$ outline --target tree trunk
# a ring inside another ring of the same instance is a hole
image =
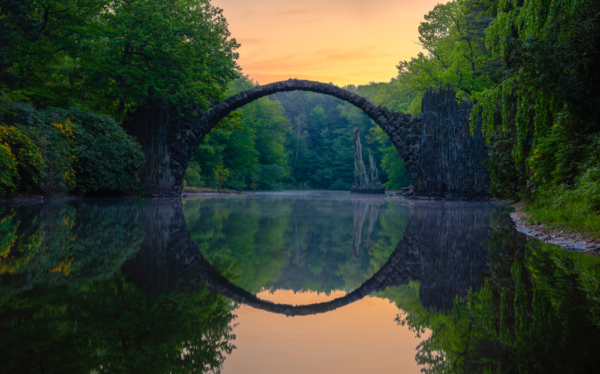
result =
[[[175,179],[172,175],[171,164],[171,157],[167,140],[170,129],[170,117],[168,112],[163,108],[159,106],[153,106],[148,108],[139,107],[124,120],[123,127],[127,133],[135,138],[140,144],[145,157],[145,163],[140,176],[140,185],[145,196],[154,197],[172,196],[181,194],[181,187],[177,185]]]

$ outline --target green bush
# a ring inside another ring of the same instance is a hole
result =
[[[351,186],[341,178],[340,178],[330,185],[329,189],[332,190],[350,190],[351,188]]]
[[[259,189],[266,190],[278,190],[282,189],[279,182],[284,178],[287,173],[285,169],[279,165],[275,164],[270,165],[261,166],[258,171],[258,177]]]
[[[38,183],[41,190],[49,195],[55,192],[67,191],[75,188],[75,177],[72,165],[75,159],[72,153],[73,135],[69,128],[71,124],[67,121],[60,123],[45,122],[44,116],[45,112],[37,110],[27,103],[9,103],[2,112],[0,120],[9,126],[14,127],[29,138],[39,149],[44,162],[44,166]]]
[[[0,143],[0,196],[5,196],[15,191],[19,182],[19,177],[17,169],[17,163],[16,159],[12,153],[9,146],[4,144]]]
[[[201,166],[197,163],[191,162],[188,167],[184,180],[186,186],[197,187],[204,187],[204,184],[201,179]]]
[[[68,120],[72,122],[71,130],[73,134],[72,154],[76,158],[73,166],[76,178],[76,188],[83,192],[102,190],[132,190],[138,187],[140,171],[144,163],[144,156],[139,145],[135,139],[127,134],[112,117],[101,115],[82,109],[51,109],[44,112],[44,122],[49,123],[64,123]]]
[[[577,179],[574,188],[569,188],[564,184],[558,184],[534,188],[529,194],[530,206],[526,209],[530,216],[531,223],[544,223],[554,227],[564,227],[596,235],[600,235],[600,166],[590,168]]]
[[[38,191],[40,186],[40,177],[44,168],[44,162],[38,146],[28,137],[22,133],[15,127],[10,127],[0,126],[0,143],[3,143],[9,147],[11,152],[16,157],[18,176],[19,174],[19,183],[16,187],[20,190],[28,192]]]

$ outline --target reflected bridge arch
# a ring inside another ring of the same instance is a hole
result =
[[[419,297],[424,307],[447,311],[453,307],[455,295],[466,298],[469,288],[480,281],[477,276],[484,268],[487,261],[487,251],[483,243],[491,232],[489,215],[494,205],[479,203],[436,203],[420,202],[410,203],[411,216],[402,238],[384,265],[358,288],[342,297],[323,303],[307,305],[278,304],[264,300],[232,283],[219,273],[203,255],[189,233],[183,212],[181,201],[167,200],[154,200],[147,203],[140,215],[146,234],[141,251],[124,265],[122,270],[126,277],[141,288],[151,292],[169,292],[175,288],[194,289],[205,285],[212,291],[223,295],[239,303],[270,312],[290,316],[301,316],[325,313],[348,305],[376,292],[415,281],[419,282]],[[159,238],[153,232],[163,232]]]

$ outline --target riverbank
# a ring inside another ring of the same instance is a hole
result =
[[[248,194],[248,192],[239,191],[223,189],[221,190],[217,190],[208,188],[200,187],[195,187],[185,186],[183,189],[183,193],[186,194]]]
[[[587,234],[580,233],[575,230],[563,227],[550,225],[546,223],[541,223],[537,224],[531,218],[530,214],[525,211],[527,204],[521,202],[510,205],[516,210],[510,214],[516,226],[517,230],[527,235],[548,243],[554,244],[570,250],[588,253],[595,255],[600,255],[600,238]]]

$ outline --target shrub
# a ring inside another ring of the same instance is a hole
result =
[[[0,196],[5,196],[15,191],[19,182],[19,177],[17,169],[17,163],[16,159],[12,153],[9,146],[4,144],[0,143]]]
[[[201,166],[197,163],[191,162],[188,167],[185,177],[184,181],[187,186],[196,187],[204,187],[204,184],[201,179]]]
[[[58,129],[62,136],[73,136],[72,152],[75,158],[73,165],[75,172],[77,188],[82,192],[95,191],[102,189],[115,190],[132,190],[138,187],[140,171],[144,163],[144,156],[139,145],[135,139],[127,134],[112,117],[96,114],[90,111],[79,109],[52,109],[46,111],[44,119],[46,123],[62,124],[53,126]],[[69,124],[68,130],[64,124]]]
[[[0,143],[3,143],[9,147],[11,152],[16,158],[19,181],[17,188],[27,192],[31,192],[39,190],[40,177],[44,166],[44,162],[38,146],[33,143],[30,138],[23,134],[16,127],[10,127],[0,126]]]
[[[50,194],[56,192],[73,190],[75,187],[75,174],[73,166],[76,159],[73,153],[73,133],[65,132],[63,128],[70,126],[70,121],[66,120],[65,124],[52,124],[47,125],[41,122],[36,123],[35,126],[28,126],[18,125],[22,132],[26,134],[39,148],[44,161],[44,167],[40,181],[40,187],[43,192]]]
[[[341,178],[340,178],[330,185],[329,189],[332,190],[350,190],[351,188],[351,186]]]
[[[287,173],[285,169],[281,166],[277,164],[270,164],[272,165],[261,166],[258,171],[258,176],[259,188],[265,190],[280,190],[281,186],[279,182],[285,177]]]

